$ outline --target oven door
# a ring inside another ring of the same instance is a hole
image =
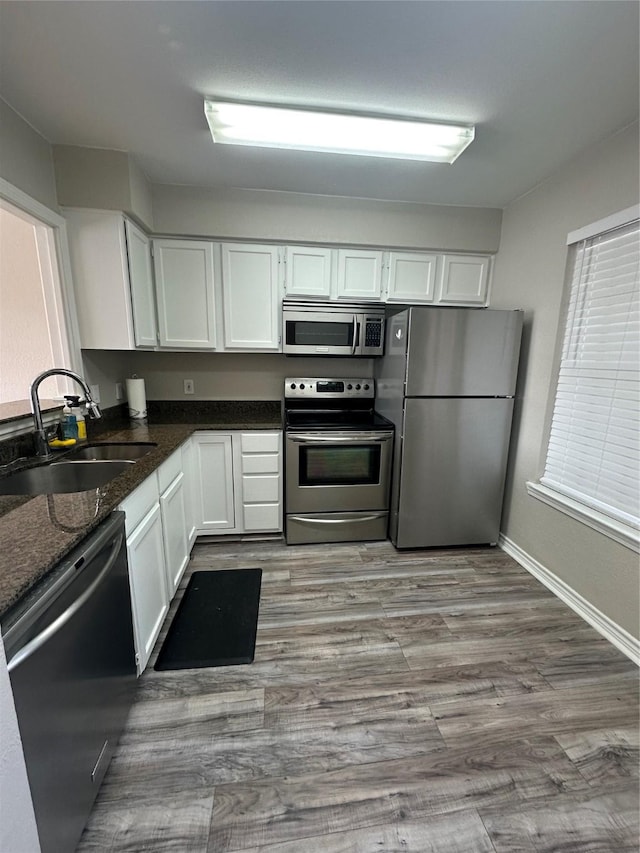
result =
[[[315,432],[287,432],[286,437],[286,513],[388,510],[393,431],[319,431]]]
[[[359,351],[360,337],[360,315],[349,312],[334,312],[296,311],[284,310],[283,315],[283,353],[291,355],[314,355],[353,356]]]

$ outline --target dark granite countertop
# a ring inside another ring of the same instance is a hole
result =
[[[149,421],[110,423],[109,429],[89,438],[89,443],[104,442],[154,442],[158,446],[100,489],[77,493],[34,496],[0,496],[0,621],[55,568],[57,563],[75,547],[96,527],[185,440],[197,430],[273,430],[282,427],[277,403],[254,404],[242,402],[219,406],[216,410],[195,407],[188,411],[177,405],[154,412],[149,406]]]

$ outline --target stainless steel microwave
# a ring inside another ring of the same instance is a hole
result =
[[[315,303],[296,301],[285,301],[283,305],[283,353],[290,355],[301,355],[363,357],[382,356],[384,347],[384,336],[385,310],[383,306],[348,303]]]

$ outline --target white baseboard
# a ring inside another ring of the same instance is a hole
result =
[[[636,664],[640,667],[640,641],[599,610],[592,604],[506,536],[500,534],[499,545],[508,554],[588,623]]]

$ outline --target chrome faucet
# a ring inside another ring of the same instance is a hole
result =
[[[48,444],[47,435],[44,425],[38,397],[38,388],[43,380],[53,375],[63,375],[72,379],[83,389],[88,416],[94,419],[101,418],[101,412],[98,406],[93,400],[87,383],[79,374],[64,368],[53,368],[39,374],[32,382],[30,392],[32,413],[34,418],[36,454],[44,459],[53,456]]]

